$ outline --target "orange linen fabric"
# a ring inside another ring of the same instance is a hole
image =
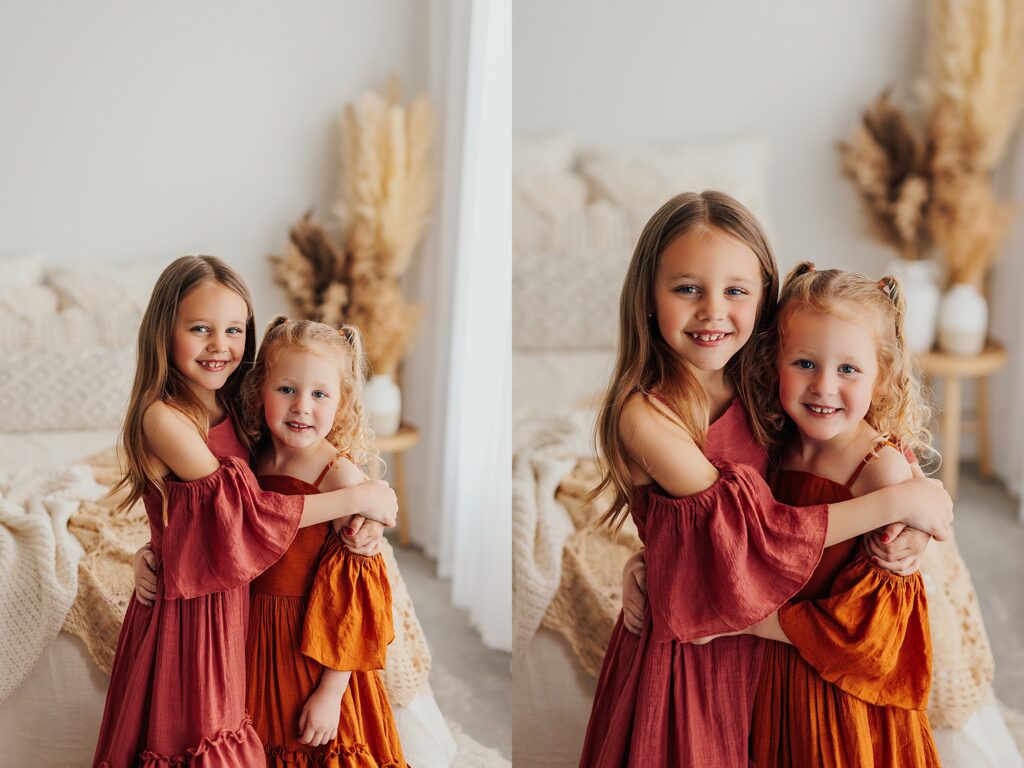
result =
[[[826,549],[818,568],[804,589],[779,610],[780,623],[793,644],[769,643],[754,707],[751,737],[751,759],[758,768],[820,766],[831,768],[921,768],[940,765],[926,712],[931,676],[931,650],[926,597],[920,573],[903,578],[869,563],[857,542],[846,542]],[[775,496],[792,504],[835,503],[852,497],[846,486],[805,472],[781,471],[774,485]]]
[[[253,583],[247,642],[247,702],[254,726],[265,746],[268,767],[323,766],[330,768],[406,768],[391,708],[382,682],[376,670],[384,667],[387,645],[394,637],[391,615],[391,593],[383,558],[351,555],[341,545],[328,523],[301,529],[291,546],[277,563]],[[338,737],[326,746],[312,747],[300,743],[298,723],[305,703],[319,683],[325,662],[330,668],[353,672],[340,706]],[[285,476],[261,476],[261,486],[286,494],[316,494],[316,486]]]

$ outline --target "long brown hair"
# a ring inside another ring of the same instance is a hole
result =
[[[905,299],[898,279],[888,275],[877,281],[857,273],[834,269],[816,270],[812,262],[802,262],[788,274],[781,290],[776,327],[763,333],[757,346],[765,364],[759,369],[768,375],[763,383],[769,407],[768,417],[778,444],[792,434],[793,426],[780,405],[778,394],[777,359],[788,321],[799,311],[840,317],[845,320],[868,325],[874,337],[879,371],[872,395],[872,401],[864,419],[877,432],[926,458],[939,455],[931,446],[930,424],[931,408],[915,374],[912,357],[906,347],[904,335]]]
[[[698,445],[703,445],[709,424],[710,407],[705,390],[661,335],[656,319],[655,280],[661,255],[673,240],[698,227],[717,228],[743,242],[754,253],[760,265],[763,291],[752,340],[773,322],[779,283],[778,269],[770,243],[757,219],[739,202],[722,192],[683,193],[666,202],[649,220],[642,231],[626,273],[620,297],[618,348],[616,361],[597,422],[596,443],[604,464],[602,480],[588,498],[595,499],[610,486],[615,491],[612,503],[599,522],[618,528],[625,518],[633,486],[624,449],[619,436],[619,424],[625,403],[635,393],[656,392],[664,401],[675,421],[689,432]],[[755,366],[760,362],[750,341],[728,361],[724,369],[746,409],[756,438],[766,442],[762,399],[753,386]]]
[[[167,523],[167,497],[164,482],[150,465],[143,428],[143,417],[149,407],[160,400],[183,413],[205,438],[209,428],[209,413],[193,392],[184,376],[172,365],[171,350],[173,333],[181,300],[204,283],[215,282],[237,293],[245,302],[247,311],[244,353],[239,365],[216,395],[218,402],[231,418],[240,438],[247,442],[239,427],[241,412],[239,393],[245,370],[255,353],[255,329],[251,296],[242,278],[224,262],[213,256],[182,256],[166,267],[157,280],[141,322],[138,336],[136,373],[119,442],[119,452],[125,474],[110,492],[111,496],[123,490],[127,494],[117,503],[120,510],[126,509],[142,497],[149,483],[156,488],[162,498],[164,523]]]
[[[339,371],[340,401],[331,430],[326,437],[327,441],[363,469],[381,460],[372,445],[372,435],[367,424],[361,400],[367,373],[361,336],[355,326],[345,325],[338,329],[323,323],[307,320],[290,320],[286,315],[278,315],[267,327],[253,366],[246,376],[241,390],[242,418],[240,423],[255,453],[270,437],[265,421],[262,400],[262,390],[275,356],[282,348],[310,352],[321,355],[337,363]]]

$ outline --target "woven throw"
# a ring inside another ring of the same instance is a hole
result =
[[[567,509],[576,530],[565,541],[562,573],[559,587],[544,616],[542,625],[560,633],[568,640],[585,671],[596,677],[599,673],[609,638],[621,607],[622,570],[627,558],[641,546],[634,527],[625,526],[616,534],[594,525],[602,507],[598,504],[584,505],[584,496],[596,485],[598,474],[595,460],[581,460],[564,478],[558,488],[555,499]],[[933,651],[933,678],[928,713],[933,728],[959,728],[991,698],[994,662],[973,585],[954,538],[943,542],[932,542],[926,550],[921,569],[927,593]]]
[[[143,506],[140,501],[124,513],[117,513],[115,499],[82,503],[69,522],[69,529],[81,543],[86,552],[78,567],[78,594],[64,623],[64,630],[82,639],[98,667],[106,674],[110,673],[119,633],[133,586],[132,562],[135,551],[149,539],[149,527]],[[431,659],[426,639],[389,543],[385,539],[382,548],[392,588],[395,640],[388,648],[387,666],[381,675],[393,706],[407,706],[416,695],[430,691],[427,681]],[[117,481],[118,471],[113,450],[96,455],[87,460],[98,483],[109,486]]]
[[[67,523],[82,499],[97,499],[105,490],[94,482],[88,467],[76,465],[65,468],[43,470],[28,468],[11,473],[0,472],[0,701],[5,700],[22,682],[56,637],[75,598],[77,587],[77,566],[83,552],[77,540],[68,533]]]

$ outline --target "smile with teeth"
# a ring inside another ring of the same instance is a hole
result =
[[[298,431],[304,431],[308,429],[312,429],[313,426],[298,422],[290,421],[285,423],[289,428]]]
[[[717,331],[709,332],[687,332],[687,335],[695,342],[701,345],[714,345],[726,339],[732,333]]]
[[[228,361],[224,360],[206,360],[197,362],[206,370],[216,372],[224,369]]]
[[[807,408],[816,414],[823,415],[831,415],[842,409],[839,408],[828,407],[810,404],[805,404]]]

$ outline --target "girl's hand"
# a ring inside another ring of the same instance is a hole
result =
[[[364,494],[360,506],[360,510],[364,517],[377,521],[389,528],[394,527],[396,523],[398,511],[397,497],[394,491],[386,481],[380,480],[367,480],[358,487],[362,489]]]
[[[151,607],[155,601],[157,588],[156,571],[156,560],[149,542],[137,550],[133,558],[133,567],[136,601],[145,606]]]
[[[623,611],[623,623],[627,630],[636,635],[640,635],[643,627],[646,607],[646,564],[643,549],[628,559],[623,571],[623,589],[622,593]]]
[[[327,744],[336,737],[339,725],[341,700],[343,692],[340,693],[325,686],[319,686],[306,701],[299,720],[299,742],[314,747]]]
[[[893,487],[903,490],[908,501],[906,507],[908,511],[901,520],[906,526],[917,529],[940,541],[947,539],[951,535],[953,515],[953,501],[939,480],[916,477]]]
[[[911,575],[919,570],[919,560],[931,539],[928,534],[899,524],[893,524],[865,536],[864,541],[865,551],[875,565],[902,576]]]
[[[350,553],[365,556],[373,556],[379,553],[381,544],[384,534],[384,527],[381,523],[363,518],[357,515],[353,517],[347,525],[343,527],[340,534],[342,542]]]

